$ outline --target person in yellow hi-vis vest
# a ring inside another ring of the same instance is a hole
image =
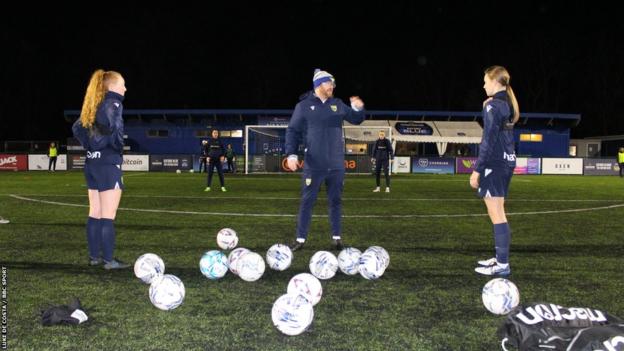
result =
[[[620,147],[618,155],[619,173],[620,177],[624,177],[624,147]]]
[[[50,145],[48,152],[49,162],[49,169],[47,170],[54,172],[56,167],[56,164],[58,153],[56,146],[54,142],[53,141]]]

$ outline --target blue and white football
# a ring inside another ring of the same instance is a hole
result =
[[[221,252],[217,250],[212,250],[205,253],[201,258],[199,262],[199,267],[202,274],[209,279],[214,280],[221,278],[227,273],[228,269],[228,261],[226,256]]]

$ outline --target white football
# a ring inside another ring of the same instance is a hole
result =
[[[379,246],[371,246],[364,252],[372,252],[376,254],[382,261],[386,269],[389,266],[390,262],[390,257],[388,253],[383,247]]]
[[[487,310],[494,314],[503,315],[508,313],[519,304],[520,296],[517,286],[512,282],[503,278],[495,278],[486,283],[482,291],[482,301]]]
[[[309,268],[312,274],[316,277],[320,279],[328,279],[332,278],[335,274],[338,268],[338,262],[336,256],[330,252],[326,251],[317,251],[311,258],[309,264]]]
[[[149,294],[150,300],[154,306],[162,310],[171,310],[176,308],[183,303],[185,295],[185,287],[181,280],[177,277],[170,274],[156,277],[152,282],[149,289]]]
[[[158,255],[151,253],[147,253],[140,256],[135,262],[134,266],[134,270],[135,276],[147,284],[151,284],[152,280],[157,277],[163,275],[165,271],[165,265],[162,259]]]
[[[299,294],[306,298],[313,306],[317,304],[320,300],[322,296],[323,291],[321,283],[317,278],[312,275],[308,273],[301,273],[294,276],[289,282],[287,288],[287,294]]]
[[[298,335],[305,331],[310,325],[314,316],[313,306],[309,301],[302,296],[297,294],[285,294],[280,297],[274,302],[272,310],[272,321],[276,328],[286,335]]]
[[[214,280],[221,278],[227,273],[228,269],[228,261],[226,256],[221,252],[217,250],[212,250],[203,254],[199,262],[199,267],[202,274],[209,279]]]
[[[281,244],[275,244],[268,249],[266,256],[266,261],[270,268],[275,270],[282,271],[286,270],[291,264],[293,256],[291,249],[287,245]]]
[[[238,243],[238,238],[237,233],[233,229],[229,228],[223,228],[218,232],[217,237],[217,243],[220,248],[224,250],[228,250],[232,249],[236,247]]]
[[[361,276],[369,280],[373,280],[377,279],[382,276],[385,271],[385,266],[381,258],[373,252],[368,251],[364,253],[360,256],[358,269]]]
[[[245,248],[237,248],[233,250],[229,253],[228,260],[228,265],[230,270],[233,274],[238,275],[238,273],[237,269],[236,269],[239,258],[243,255],[251,251]]]
[[[359,259],[361,255],[361,251],[356,248],[351,247],[347,247],[340,252],[337,258],[339,267],[342,272],[348,275],[354,275],[358,274],[359,270]]]
[[[265,263],[262,257],[258,254],[254,252],[248,252],[240,257],[237,263],[236,269],[240,278],[246,281],[255,281],[261,278],[265,270]]]
[[[176,171],[177,174],[180,174],[181,172],[180,168],[179,170],[178,168]]]

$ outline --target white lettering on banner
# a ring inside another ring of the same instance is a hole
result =
[[[123,155],[123,171],[149,171],[149,155]],[[163,164],[157,161],[153,161],[152,164],[154,166],[158,165],[161,166]]]
[[[179,160],[177,159],[163,159],[163,165],[166,166],[173,167],[177,167],[179,163]]]
[[[616,336],[612,338],[603,342],[603,344],[606,348],[606,351],[618,351],[619,347],[618,345],[624,346],[624,336]],[[596,350],[599,351],[601,350]]]
[[[515,153],[509,154],[508,155],[505,151],[503,154],[503,158],[510,162],[512,162],[516,160],[516,155]]]
[[[101,153],[102,152],[98,151],[93,152],[87,151],[87,158],[92,159],[96,159],[101,157]]]
[[[597,170],[606,170],[608,171],[612,169],[612,163],[596,163],[595,167],[596,167]]]
[[[123,164],[124,165],[142,165],[143,163],[144,162],[140,159],[125,159],[124,157]]]
[[[528,307],[522,312],[518,313],[516,317],[526,324],[533,325],[541,322],[545,320],[551,320],[560,321],[564,319],[569,320],[575,320],[577,319],[584,320],[588,319],[593,322],[604,322],[607,320],[603,313],[599,310],[594,310],[587,308],[579,308],[573,307],[569,308],[565,308],[559,305],[549,304],[550,308],[544,304],[540,304],[534,306]],[[530,316],[524,315],[525,310]]]
[[[6,164],[15,163],[17,163],[17,156],[8,156],[10,157],[0,158],[0,166],[2,166]]]
[[[447,166],[449,165],[447,161],[440,161],[430,160],[426,158],[421,158],[418,160],[418,164],[420,167],[437,166]]]
[[[582,158],[542,158],[542,174],[572,174],[583,175],[584,163]]]

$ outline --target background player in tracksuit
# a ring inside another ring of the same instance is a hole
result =
[[[479,156],[470,179],[470,184],[473,188],[478,189],[478,195],[484,199],[493,227],[496,257],[478,261],[479,267],[475,268],[475,272],[486,275],[497,275],[502,276],[509,275],[511,271],[509,264],[509,250],[511,238],[511,231],[507,222],[504,206],[504,202],[516,163],[516,157],[514,149],[513,125],[519,120],[519,107],[513,91],[510,85],[510,75],[504,67],[498,66],[492,66],[484,71],[484,88],[488,97],[483,104],[483,116],[484,126],[482,139],[479,149]]]
[[[373,150],[373,158],[375,162],[376,187],[373,192],[380,192],[380,175],[382,167],[384,172],[386,185],[386,192],[390,192],[390,183],[389,164],[394,158],[392,145],[390,141],[385,136],[385,131],[380,131],[378,136],[380,137],[376,141]]]
[[[201,144],[200,157],[199,173],[201,173],[203,168],[205,170],[203,171],[207,171],[207,166],[208,148],[208,144],[207,140],[202,140]]]
[[[89,215],[86,228],[89,253],[89,265],[94,266],[104,263],[104,269],[118,269],[130,267],[129,265],[113,257],[116,235],[114,224],[116,213],[121,197],[123,188],[122,171],[123,134],[122,103],[126,90],[124,78],[118,72],[98,70],[91,77],[85,96],[80,117],[73,125],[73,134],[87,151],[84,172],[88,189],[89,205]]]
[[[233,149],[231,144],[228,144],[225,153],[225,155],[230,173],[235,173],[236,171],[236,164],[235,166],[236,160],[236,155]]]
[[[204,191],[211,191],[211,186],[212,178],[214,171],[215,166],[218,173],[222,191],[225,192],[227,191],[224,185],[224,180],[222,163],[224,159],[225,149],[220,139],[218,130],[212,130],[212,138],[208,142],[207,146],[208,154],[208,171],[207,186]]]
[[[345,170],[344,165],[344,143],[342,127],[344,119],[353,124],[361,124],[365,116],[363,110],[365,106],[359,97],[351,97],[351,108],[338,99],[333,97],[333,91],[335,87],[335,81],[333,76],[327,72],[316,69],[313,79],[314,91],[304,94],[295,108],[286,132],[286,152],[288,156],[287,165],[290,170],[295,171],[298,165],[297,149],[302,141],[305,147],[304,154],[303,179],[301,199],[298,217],[296,239],[290,246],[293,251],[302,248],[307,237],[312,215],[312,210],[322,183],[326,183],[329,206],[329,218],[333,239],[337,249],[341,250],[343,246],[341,239],[341,197],[343,186]]]

